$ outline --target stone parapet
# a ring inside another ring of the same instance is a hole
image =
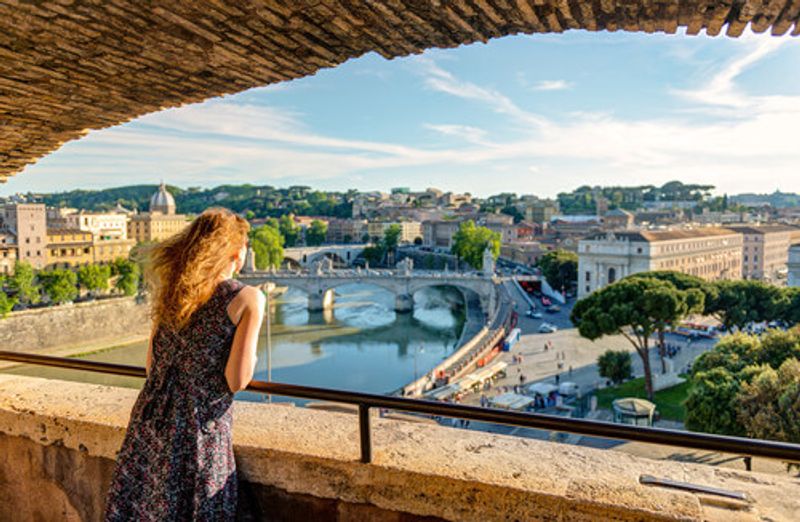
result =
[[[443,427],[375,418],[373,422],[373,464],[359,463],[358,424],[354,415],[267,404],[236,402],[234,441],[242,489],[242,518],[257,520],[269,513],[273,520],[449,520],[453,521],[572,520],[792,520],[800,510],[800,484],[787,478],[686,463],[648,460],[620,453]],[[5,375],[0,380],[0,520],[97,520],[118,449],[136,394],[135,390]],[[702,495],[641,485],[638,478],[644,474],[748,493],[751,502],[726,501]],[[32,502],[46,494],[50,502]]]

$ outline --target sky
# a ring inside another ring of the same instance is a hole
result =
[[[414,56],[386,61],[374,52],[312,76],[144,116],[119,127],[90,132],[87,137],[67,144],[0,186],[0,196],[19,192],[101,188],[162,181],[182,187],[248,183],[281,187],[300,184],[326,190],[387,190],[393,187],[436,188],[485,196],[505,191],[550,196],[585,185],[661,184],[673,180],[714,185],[717,193],[800,191],[800,39],[746,33],[740,38],[571,31],[563,34],[508,37],[448,50],[430,50]]]

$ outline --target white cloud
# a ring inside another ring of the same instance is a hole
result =
[[[534,90],[545,91],[551,91],[564,90],[572,88],[572,84],[564,80],[543,80],[536,83],[533,87]]]
[[[715,73],[707,83],[699,88],[692,90],[673,90],[675,94],[691,101],[714,106],[725,106],[735,108],[743,108],[751,104],[753,100],[740,91],[735,81],[747,68],[781,47],[788,40],[779,38],[760,38],[756,40],[748,39],[748,43],[752,40],[752,45],[748,52],[733,59],[724,67]]]
[[[659,183],[673,179],[694,180],[728,187],[733,179],[748,189],[767,186],[771,190],[781,180],[783,190],[799,190],[796,171],[800,158],[795,129],[800,117],[800,96],[754,96],[743,93],[736,82],[741,73],[779,47],[773,38],[743,41],[741,54],[717,70],[708,71],[709,80],[695,90],[678,92],[679,98],[699,104],[701,117],[676,110],[668,118],[620,118],[610,112],[565,111],[552,120],[524,109],[499,90],[461,79],[426,56],[410,61],[428,89],[487,107],[516,124],[514,139],[498,139],[485,129],[450,119],[445,123],[429,121],[420,125],[442,136],[441,145],[428,143],[418,146],[367,139],[346,139],[313,131],[306,126],[304,114],[248,102],[252,98],[227,98],[148,115],[126,125],[92,133],[28,169],[32,172],[11,179],[4,189],[13,192],[18,182],[31,175],[54,184],[66,178],[79,185],[118,185],[126,179],[157,181],[162,177],[173,183],[188,185],[229,182],[275,183],[289,179],[342,185],[383,175],[408,175],[416,169],[427,171],[426,182],[437,183],[450,170],[460,170],[452,179],[453,189],[477,192],[512,190],[551,194],[572,185],[603,183]],[[480,185],[461,185],[469,181]]]

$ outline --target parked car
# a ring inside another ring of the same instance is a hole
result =
[[[526,313],[527,316],[534,319],[540,319],[543,317],[542,313],[537,311],[534,309],[529,309]]]
[[[546,310],[547,313],[557,313],[561,311],[561,308],[557,305],[553,305],[549,307]]]
[[[538,332],[541,333],[553,333],[557,331],[558,331],[558,329],[555,325],[545,322],[543,322],[539,327]]]

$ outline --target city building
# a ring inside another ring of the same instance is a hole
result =
[[[114,212],[94,212],[82,210],[70,212],[71,209],[48,209],[48,229],[61,229],[86,231],[105,240],[123,240],[128,239],[128,215]]]
[[[514,223],[514,218],[510,215],[499,213],[501,214],[484,214],[476,221],[476,225],[488,228],[490,230],[499,234],[502,243],[517,241],[517,227]]]
[[[634,223],[634,214],[623,209],[608,210],[602,218],[602,221],[605,228],[609,230],[623,230],[630,229]]]
[[[149,211],[130,215],[128,223],[127,236],[136,243],[161,241],[181,231],[188,225],[189,221],[186,215],[176,213],[176,205],[173,196],[168,192],[163,182],[156,193],[151,197]]]
[[[18,251],[16,237],[13,232],[9,231],[4,232],[0,232],[0,273],[6,275],[13,274],[15,265],[17,260]]]
[[[94,243],[92,232],[78,229],[56,228],[47,229],[46,268],[70,268],[94,263],[93,247]]]
[[[525,221],[530,221],[538,223],[546,223],[550,222],[552,218],[559,214],[560,210],[558,202],[551,199],[542,199],[535,197],[529,199],[524,198],[522,203],[524,208],[523,212]]]
[[[743,277],[747,279],[754,279],[772,282],[776,282],[786,278],[789,249],[793,241],[793,237],[799,229],[795,227],[780,225],[766,225],[762,226],[735,226],[727,227],[740,233],[744,236],[743,251]]]
[[[383,238],[386,230],[391,226],[396,225],[401,228],[401,232],[399,240],[400,243],[413,243],[418,237],[421,241],[423,236],[422,224],[414,221],[402,221],[398,222],[368,222],[366,232],[369,236],[371,242],[376,242]]]
[[[367,231],[367,220],[363,219],[329,219],[326,237],[327,243],[340,244],[346,244],[356,242],[361,242],[363,236]]]
[[[800,287],[800,244],[793,244],[789,249],[788,253],[787,272],[787,286],[792,287]]]
[[[537,241],[519,241],[521,242],[505,243],[501,245],[500,257],[518,263],[531,266],[535,265],[541,255],[548,251]]]
[[[47,226],[45,205],[36,203],[13,203],[2,206],[2,231],[10,232],[15,236],[17,247],[17,258],[21,261],[30,263],[34,268],[42,269],[46,264]]]
[[[656,270],[673,270],[697,276],[706,280],[739,279],[742,275],[742,258],[743,234],[729,229],[708,227],[682,230],[607,232],[596,234],[579,242],[578,296],[583,297],[630,274]]]
[[[431,220],[423,222],[422,227],[423,246],[445,249],[450,249],[452,245],[452,240],[453,236],[458,230],[460,223],[464,220],[456,219],[451,220]]]

